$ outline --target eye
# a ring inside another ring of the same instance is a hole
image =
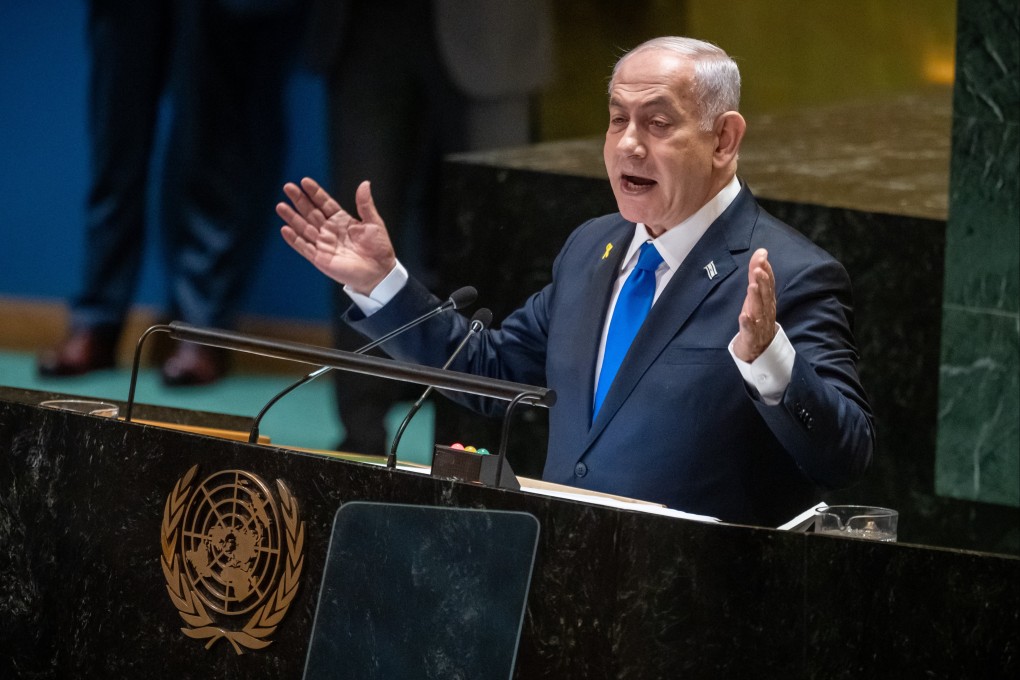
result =
[[[665,129],[665,128],[669,127],[669,123],[663,120],[653,119],[650,124],[654,127],[661,129]]]

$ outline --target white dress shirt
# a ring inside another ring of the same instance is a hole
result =
[[[657,238],[651,238],[644,224],[638,223],[614,285],[608,314],[603,328],[595,371],[596,386],[601,370],[612,312],[624,283],[636,265],[641,244],[651,241],[664,260],[656,270],[656,288],[653,305],[676,271],[714,221],[725,211],[740,192],[739,180],[735,177],[716,196],[689,218],[667,230]],[[776,323],[777,335],[766,351],[753,362],[744,362],[733,353],[733,340],[729,344],[728,349],[744,380],[756,390],[765,404],[777,405],[791,379],[795,353],[794,349],[781,327]]]

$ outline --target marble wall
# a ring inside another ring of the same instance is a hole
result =
[[[942,309],[942,331],[936,478],[938,495],[1017,507],[1020,503],[1020,256],[1020,126],[1020,5],[1014,0],[971,0],[958,3],[957,66],[953,106],[951,184]]]

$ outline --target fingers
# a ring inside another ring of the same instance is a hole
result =
[[[321,258],[320,251],[327,253],[332,252],[336,243],[336,236],[329,231],[330,225],[324,221],[319,227],[307,221],[287,203],[282,202],[277,204],[276,209],[277,214],[284,220],[285,224],[281,229],[281,234],[287,244],[293,248],[297,253],[319,268]]]
[[[300,255],[309,261],[314,263],[316,250],[314,245],[299,236],[288,226],[281,227],[281,233],[286,243]]]
[[[308,227],[309,231],[303,234],[292,226],[288,225],[284,225],[281,229],[281,234],[286,243],[302,256],[309,260],[314,262],[317,251],[317,245],[316,233],[313,228]]]
[[[313,179],[305,176],[301,181],[301,187],[312,205],[321,212],[323,216],[327,219],[331,217],[336,213],[342,210],[340,204]]]
[[[734,350],[741,359],[751,362],[767,349],[774,339],[776,331],[776,305],[774,273],[768,261],[768,252],[764,249],[759,249],[753,255],[749,264],[747,292],[738,319],[739,332],[737,340],[734,344]]]
[[[768,260],[768,252],[764,249],[758,249],[754,254],[749,265],[748,306],[748,311],[753,320],[762,324],[769,325],[775,322],[776,308],[774,273]]]
[[[341,206],[314,180],[310,178],[303,178],[299,186],[293,183],[286,183],[283,188],[285,194],[292,204],[297,213],[310,225],[316,228],[320,227],[333,216],[343,212]],[[288,223],[294,224],[288,219]]]
[[[286,183],[283,188],[285,194],[291,203],[282,202],[276,205],[276,213],[286,223],[281,230],[281,234],[287,243],[304,257],[315,262],[320,250],[331,251],[351,223],[351,217],[315,180],[306,177],[301,180],[300,184]]]
[[[276,205],[276,213],[285,223],[289,229],[295,236],[310,241],[315,241],[318,229],[307,221],[304,217],[293,209],[291,205],[281,202]]]
[[[367,295],[396,265],[395,253],[381,217],[376,208],[369,183],[363,181],[356,193],[357,211],[363,219],[359,220],[346,211],[312,178],[303,178],[299,184],[289,183],[284,186],[284,193],[290,201],[277,204],[276,212],[284,222],[280,232],[285,242],[327,276]]]
[[[355,198],[358,214],[362,222],[376,224],[383,226],[383,221],[376,208],[371,192],[371,187],[370,182],[366,180],[361,183],[357,189]]]

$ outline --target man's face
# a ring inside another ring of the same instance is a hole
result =
[[[665,50],[648,50],[627,58],[621,65],[610,91],[609,120],[604,149],[604,160],[620,213],[630,221],[644,223],[656,236],[692,215],[719,191],[717,171],[712,162],[717,139],[714,133],[699,130],[700,112],[692,92],[693,61]]]

